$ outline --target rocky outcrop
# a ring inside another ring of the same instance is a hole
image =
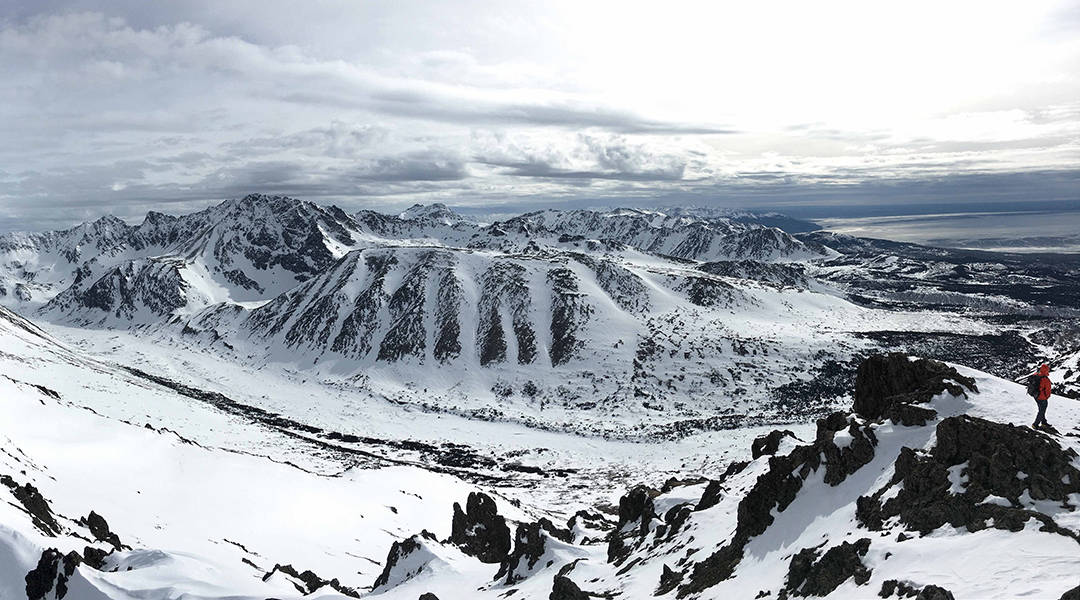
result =
[[[844,542],[827,550],[823,555],[815,548],[803,549],[794,556],[790,562],[785,591],[794,596],[826,596],[847,580],[852,578],[857,585],[864,585],[870,580],[871,570],[864,565],[861,558],[867,554],[871,541],[867,538],[862,538],[853,544]]]
[[[554,577],[552,590],[547,600],[590,600],[590,595],[582,591],[573,581],[563,575],[558,575]]]
[[[504,517],[498,515],[495,501],[488,495],[478,492],[469,493],[464,512],[457,502],[453,506],[452,532],[448,542],[455,544],[465,553],[487,563],[501,563],[506,559],[511,549],[510,530]]]
[[[400,541],[393,542],[382,571],[373,584],[372,590],[377,590],[381,588],[398,584],[418,575],[423,569],[427,562],[427,557],[423,556],[423,543],[428,542],[437,542],[436,536],[426,531],[422,531],[421,533]]]
[[[322,588],[327,586],[341,594],[350,597],[359,598],[359,594],[356,590],[341,585],[338,579],[325,580],[310,570],[299,571],[290,564],[275,564],[274,568],[263,577],[263,581],[267,581],[276,573],[281,572],[298,581],[300,584],[294,583],[302,594],[310,594]]]
[[[9,488],[15,499],[19,501],[30,516],[34,525],[46,535],[54,537],[59,534],[61,530],[47,500],[41,494],[36,487],[29,483],[18,485],[10,476],[4,475],[0,477],[0,484]]]
[[[978,392],[974,379],[960,375],[955,369],[941,362],[925,359],[913,360],[903,353],[893,353],[885,355],[874,355],[865,360],[859,367],[857,374],[853,410],[867,419],[876,420],[885,417],[891,406],[902,403],[910,404],[927,402],[939,394],[947,392],[955,396],[966,395],[966,391]]]
[[[757,437],[752,444],[751,451],[752,458],[755,459],[765,455],[773,455],[778,451],[780,442],[783,438],[788,437],[795,439],[795,435],[789,430],[775,430],[765,435]]]
[[[877,595],[883,598],[892,598],[894,595],[899,598],[914,598],[917,600],[955,600],[953,594],[944,588],[934,585],[927,585],[923,587],[918,586],[909,582],[894,580],[887,580],[882,583],[881,589]]]
[[[632,548],[626,544],[627,540],[638,541],[648,533],[650,523],[657,517],[652,499],[658,495],[658,490],[645,486],[636,486],[620,499],[619,506],[619,517],[615,529],[609,534],[608,553],[608,561],[618,565],[629,554]]]
[[[105,542],[111,545],[118,551],[122,549],[122,545],[117,534],[111,532],[107,521],[101,516],[92,510],[86,518],[80,520],[80,524],[82,524],[89,529],[95,540]]]
[[[894,465],[895,473],[890,482],[872,495],[858,498],[857,517],[862,524],[873,530],[883,529],[885,520],[897,516],[908,529],[925,534],[945,524],[976,531],[990,527],[1019,532],[1031,518],[1039,521],[1043,530],[1078,539],[1076,533],[1058,526],[1051,517],[1031,509],[1030,501],[1054,500],[1071,512],[1077,509],[1070,502],[1070,495],[1080,492],[1080,472],[1072,464],[1076,452],[1062,448],[1051,438],[1026,428],[997,423],[965,415],[943,419],[937,426],[937,444],[929,453],[904,447]]]
[[[27,600],[44,600],[55,589],[55,600],[63,600],[68,591],[68,582],[81,562],[80,556],[73,551],[64,556],[53,547],[42,552],[37,566],[25,576]]]
[[[794,500],[805,479],[824,465],[825,470],[824,481],[830,485],[836,486],[872,459],[877,442],[871,424],[863,423],[857,418],[837,412],[818,420],[816,437],[813,444],[796,446],[789,454],[769,456],[769,470],[762,474],[738,504],[736,530],[732,540],[705,559],[693,566],[688,581],[678,589],[679,598],[707,589],[731,577],[743,556],[743,549],[750,539],[764,532],[774,521],[774,512],[783,512]],[[780,432],[773,437],[780,439],[785,436]]]
[[[1080,600],[1080,584],[1078,586],[1064,593],[1059,600]]]
[[[539,523],[519,524],[516,529],[514,549],[501,564],[499,570],[495,576],[496,580],[503,579],[507,585],[512,585],[524,579],[533,571],[544,554],[546,546],[546,537]]]

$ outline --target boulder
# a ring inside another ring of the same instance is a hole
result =
[[[590,596],[584,592],[571,580],[564,576],[558,575],[554,577],[552,590],[549,596],[549,600],[590,600]]]
[[[495,501],[488,495],[478,492],[471,492],[468,497],[465,510],[456,502],[453,507],[452,532],[449,541],[457,546],[465,553],[476,558],[485,563],[500,563],[505,560],[511,549],[510,530],[504,517],[498,514]]]
[[[915,404],[927,402],[942,392],[948,392],[955,396],[966,395],[967,391],[978,392],[974,379],[960,375],[954,368],[938,361],[923,359],[913,360],[903,353],[892,353],[885,355],[880,354],[869,357],[860,364],[857,374],[853,411],[868,419],[875,420],[883,418],[892,406],[899,403]]]
[[[826,596],[847,580],[852,578],[858,586],[866,584],[871,576],[871,570],[864,565],[861,559],[868,551],[871,541],[867,538],[862,538],[853,544],[845,542],[831,548],[821,555],[816,548],[803,549],[792,558],[789,568],[785,589],[793,596]]]
[[[514,549],[502,563],[494,579],[505,579],[506,584],[511,585],[524,579],[534,569],[545,552],[546,544],[545,535],[539,522],[530,524],[519,524],[516,529]]]
[[[925,534],[946,524],[975,531],[991,527],[1018,532],[1031,518],[1040,521],[1043,530],[1080,540],[1076,532],[1060,527],[1048,515],[1025,508],[1021,498],[1026,493],[1032,500],[1051,500],[1059,502],[1070,512],[1077,509],[1067,501],[1071,494],[1080,493],[1080,471],[1071,464],[1077,453],[1059,446],[1053,439],[1028,429],[963,415],[944,419],[937,425],[937,445],[929,452],[903,448],[894,464],[894,475],[890,482],[872,494],[858,498],[856,516],[862,524],[873,530],[882,530],[884,521],[896,516],[908,529]],[[950,469],[967,480],[961,490],[955,489],[950,476]],[[896,485],[900,490],[885,501],[881,499]],[[1009,502],[984,503],[991,495]]]
[[[100,515],[93,511],[91,511],[88,516],[79,521],[86,526],[97,541],[105,542],[111,545],[118,551],[123,549],[118,535],[112,532],[106,520]]]
[[[752,459],[756,459],[765,455],[773,455],[778,451],[781,440],[786,437],[795,438],[794,433],[789,430],[774,430],[769,433],[758,437],[753,442],[751,448]]]

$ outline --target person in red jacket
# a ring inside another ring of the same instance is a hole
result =
[[[1052,389],[1051,382],[1049,378],[1049,368],[1047,364],[1042,364],[1037,373],[1038,381],[1038,393],[1035,399],[1038,407],[1038,411],[1036,419],[1032,426],[1034,428],[1041,428],[1051,429],[1052,427],[1046,420],[1046,412],[1048,404],[1048,400],[1051,395]]]

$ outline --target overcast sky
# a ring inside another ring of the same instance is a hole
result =
[[[0,230],[56,228],[109,212],[131,220],[151,208],[176,214],[250,192],[284,193],[344,207],[393,209],[429,201],[499,210],[539,206],[671,203],[753,207],[847,206],[1080,200],[1080,2],[917,2],[609,2],[237,0],[150,2],[143,0],[0,0]]]

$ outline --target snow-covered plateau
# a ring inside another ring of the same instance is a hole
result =
[[[542,211],[486,224],[467,219],[442,205],[416,206],[399,215],[354,213],[278,196],[253,195],[181,217],[152,213],[135,226],[109,216],[62,232],[0,235],[0,598],[230,599],[371,597],[388,599],[785,598],[1080,598],[1080,257],[954,250],[769,227],[783,218],[688,210]],[[1057,434],[1031,430],[1035,407],[1019,381],[1042,360],[1051,363],[1055,391],[1048,414]]]

